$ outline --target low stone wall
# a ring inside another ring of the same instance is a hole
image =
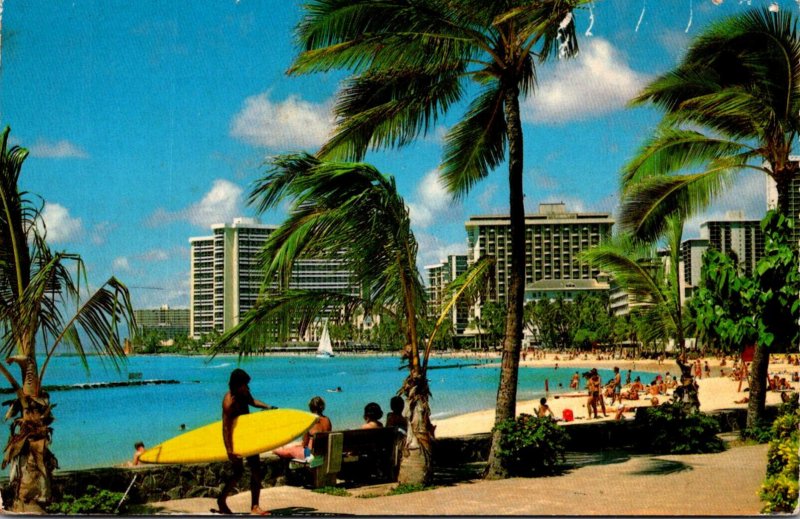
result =
[[[135,476],[136,480],[131,487],[128,499],[129,504],[136,504],[194,497],[216,497],[219,493],[223,482],[229,474],[229,463],[216,463],[185,465],[147,465],[129,468],[117,467],[58,472],[54,478],[53,495],[57,501],[64,495],[81,496],[90,485],[100,488],[124,493]],[[585,452],[633,446],[638,435],[645,433],[634,420],[576,423],[569,426],[568,450]],[[434,445],[434,464],[438,466],[454,466],[466,463],[485,461],[488,457],[491,441],[491,433],[482,433],[469,436],[437,439]],[[268,487],[285,484],[285,463],[272,455],[262,458],[262,487]],[[710,413],[719,420],[722,432],[736,431],[743,427],[746,419],[746,409],[731,409]],[[9,503],[11,496],[8,479],[0,480],[0,488],[5,503]],[[774,417],[777,408],[767,408],[767,417]],[[240,483],[244,490],[249,481],[247,473]]]
[[[113,467],[57,472],[53,481],[53,490],[54,501],[59,501],[64,495],[83,496],[89,486],[116,492],[124,492],[131,486],[127,500],[128,504],[140,504],[152,502],[195,497],[218,497],[224,481],[230,474],[230,465],[225,462],[184,465],[144,465],[140,467]],[[275,456],[262,457],[262,488],[284,484],[284,463]],[[3,479],[0,484],[4,503],[10,503],[12,495],[8,479]],[[246,490],[249,483],[249,474],[245,474],[240,483],[241,490]]]

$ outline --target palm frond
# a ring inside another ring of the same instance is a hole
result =
[[[635,303],[645,305],[662,304],[666,301],[659,273],[661,268],[660,260],[655,259],[655,251],[652,245],[637,240],[626,234],[621,234],[608,241],[581,253],[579,257],[593,266],[612,275],[618,284],[623,287],[633,299]]]
[[[318,154],[320,158],[362,160],[368,148],[399,147],[407,145],[420,135],[426,135],[436,124],[441,113],[447,111],[462,95],[461,76],[464,71],[463,63],[453,62],[434,68],[387,69],[366,73],[347,80],[338,95],[334,111],[338,121],[332,137],[327,141]]]
[[[306,15],[297,28],[297,44],[303,51],[293,64],[289,73],[305,73],[343,68],[359,74],[371,69],[436,66],[443,59],[449,62],[455,55],[468,60],[475,52],[475,36],[481,36],[465,26],[457,15],[459,10],[442,1],[409,2],[402,0],[362,1],[351,2],[331,1],[316,1],[306,5]]]
[[[10,128],[6,127],[2,133],[0,153],[0,277],[0,286],[3,292],[3,301],[10,302],[23,294],[29,274],[30,259],[26,239],[26,231],[31,227],[34,215],[25,197],[26,193],[18,190],[18,183],[22,165],[28,154],[27,150],[18,146],[8,147]]]
[[[667,126],[662,126],[642,146],[635,156],[622,170],[622,188],[624,192],[643,180],[651,177],[670,174],[695,167],[703,166],[709,163],[718,167],[723,161],[731,167],[742,166],[748,163],[757,152],[752,147],[737,141],[721,137],[710,136],[698,131]]]
[[[459,301],[470,298],[470,293],[475,293],[485,287],[488,281],[494,274],[495,258],[487,256],[482,256],[463,273],[449,283],[445,290],[445,303],[441,309],[440,314],[426,343],[422,366],[423,372],[427,369],[428,361],[436,335],[441,326],[449,317],[450,311]]]
[[[623,198],[620,211],[620,225],[623,230],[631,233],[637,238],[644,241],[654,241],[665,232],[667,224],[667,216],[677,215],[684,221],[696,212],[705,208],[720,193],[732,184],[734,169],[724,166],[700,173],[687,175],[657,176],[646,178],[629,187]]]
[[[289,216],[281,226],[271,234],[263,249],[261,258],[264,269],[263,301],[258,314],[248,317],[242,328],[258,329],[257,315],[278,319],[285,332],[290,320],[297,321],[299,314],[295,311],[280,314],[291,305],[282,294],[292,290],[292,271],[299,260],[314,258],[337,258],[352,275],[352,283],[361,289],[357,298],[379,307],[401,308],[404,315],[412,309],[424,308],[425,293],[421,278],[416,268],[417,243],[411,231],[408,210],[391,177],[386,177],[369,164],[325,161],[304,154],[274,158],[270,172],[253,189],[250,200],[260,208],[269,208],[285,200],[291,203]],[[309,308],[308,315],[313,315],[319,306],[308,306],[305,295],[294,295]],[[337,298],[357,297],[338,293]]]
[[[130,333],[135,333],[136,323],[128,289],[122,282],[112,276],[84,302],[80,304],[72,318],[64,325],[62,333],[52,341],[40,371],[40,381],[43,380],[50,358],[62,344],[69,346],[78,356],[84,366],[88,371],[87,354],[92,351],[101,355],[100,359],[108,357],[115,368],[119,369],[120,363],[125,361],[125,355],[119,332],[120,323],[124,323]]]
[[[263,352],[268,343],[287,340],[295,330],[302,336],[310,325],[322,319],[336,319],[340,312],[350,315],[357,307],[363,307],[367,302],[361,297],[334,291],[304,290],[287,290],[278,294],[273,294],[260,298],[253,308],[244,314],[237,325],[226,332],[211,347],[211,358],[236,346],[240,357]]]
[[[778,117],[771,105],[759,91],[746,87],[729,87],[720,91],[684,100],[680,109],[670,113],[667,120],[674,124],[694,123],[736,139],[755,139],[759,142],[765,142],[769,134],[778,123]]]
[[[441,173],[442,180],[446,188],[457,198],[465,196],[476,183],[487,176],[489,172],[505,160],[506,136],[506,124],[503,109],[503,94],[499,84],[495,82],[474,99],[465,117],[450,130],[445,139],[445,150]]]

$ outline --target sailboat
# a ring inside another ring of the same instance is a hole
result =
[[[327,321],[323,329],[318,348],[316,353],[316,357],[321,358],[329,358],[334,357],[330,336],[328,330]]]

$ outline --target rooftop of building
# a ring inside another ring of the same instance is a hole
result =
[[[525,215],[526,223],[575,223],[576,220],[588,223],[592,220],[597,220],[603,223],[614,223],[614,219],[610,213],[606,212],[592,211],[588,212],[567,212],[565,203],[539,203],[539,213],[528,213]],[[471,215],[465,226],[490,225],[509,225],[510,217],[508,214],[488,214],[484,215]]]
[[[609,289],[609,283],[600,281],[596,279],[542,279],[526,286],[526,291],[543,291],[566,290],[604,290]]]

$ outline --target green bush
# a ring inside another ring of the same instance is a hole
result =
[[[313,489],[314,492],[319,493],[335,496],[343,497],[347,497],[351,495],[346,489],[334,486],[327,486]]]
[[[429,490],[437,487],[433,486],[428,486],[421,484],[399,484],[399,485],[390,490],[387,495],[397,495]]]
[[[780,415],[776,418],[771,427],[772,438],[781,440],[790,438],[798,435],[798,427],[800,427],[800,413],[795,411],[786,414]]]
[[[563,463],[568,435],[564,428],[558,425],[550,417],[540,418],[525,414],[521,414],[516,420],[512,419],[505,420],[496,425],[495,429],[502,433],[498,453],[501,462],[511,475],[516,475],[520,476],[550,474],[556,472],[560,459]]]
[[[768,421],[763,420],[759,420],[756,425],[741,430],[740,435],[742,439],[748,440],[752,440],[760,444],[769,442],[773,437],[772,426],[773,424]]]
[[[773,476],[785,472],[788,474],[797,474],[799,465],[798,460],[798,453],[797,451],[798,445],[796,441],[789,441],[785,440],[773,440],[770,444],[768,452],[767,467],[767,476]]]
[[[771,438],[767,459],[767,478],[761,488],[760,495],[761,500],[765,502],[762,513],[793,513],[798,505],[798,472],[800,468],[800,460],[797,452],[800,447],[800,411],[796,394],[792,399],[781,406],[777,417],[770,428]]]
[[[769,476],[762,486],[760,494],[761,501],[766,501],[761,513],[793,513],[797,505],[798,499],[798,484],[797,477],[784,472],[776,476]]]
[[[679,403],[674,403],[648,408],[643,412],[637,414],[636,421],[645,429],[646,434],[640,435],[639,447],[644,451],[659,454],[682,454],[719,452],[725,449],[724,442],[716,436],[720,430],[719,424],[716,419],[702,413],[687,413]]]
[[[48,513],[73,515],[78,514],[113,514],[124,495],[122,492],[114,492],[103,489],[99,489],[92,485],[88,485],[85,494],[77,498],[71,495],[64,495],[62,501],[50,505],[48,509]],[[125,505],[124,501],[117,512],[122,514],[125,510]]]

